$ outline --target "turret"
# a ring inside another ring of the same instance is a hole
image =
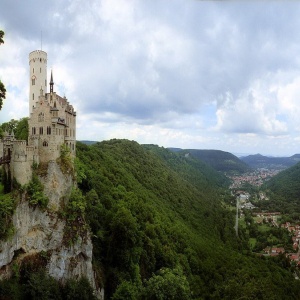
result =
[[[46,93],[47,87],[47,53],[41,50],[35,50],[29,54],[30,77],[29,90],[29,116],[32,112],[34,106],[35,107],[39,97],[41,87]]]
[[[50,93],[53,93],[53,87],[54,85],[53,78],[52,69],[51,71],[50,85]]]

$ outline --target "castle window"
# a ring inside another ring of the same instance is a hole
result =
[[[34,67],[33,69],[33,74],[34,72]]]
[[[48,147],[48,145],[47,141],[44,141],[43,144],[44,147]]]
[[[40,135],[43,135],[43,127],[40,127],[39,130]]]
[[[36,133],[36,128],[34,126],[32,129],[32,134],[35,135]]]
[[[40,69],[40,74],[41,72],[41,67]]]
[[[34,92],[32,95],[32,99],[34,100]]]
[[[38,116],[38,120],[39,122],[43,122],[44,120],[44,113],[41,112]]]
[[[51,127],[49,126],[47,126],[47,134],[50,135],[51,133]]]
[[[33,78],[32,81],[32,85],[35,85],[35,78]]]

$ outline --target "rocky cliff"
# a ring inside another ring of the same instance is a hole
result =
[[[38,206],[31,206],[26,196],[26,192],[20,193],[20,198],[13,216],[14,235],[7,240],[0,242],[0,278],[10,277],[12,270],[12,265],[21,263],[23,259],[36,256],[41,254],[45,259],[45,267],[48,273],[56,279],[62,282],[70,278],[78,279],[83,276],[87,278],[94,289],[99,299],[103,298],[103,292],[96,280],[92,265],[92,255],[93,247],[88,229],[84,230],[76,239],[70,241],[66,235],[66,219],[62,213],[68,202],[74,183],[71,173],[63,173],[59,165],[52,160],[47,166],[43,176],[39,176],[39,179],[42,183],[44,187],[44,193],[49,200],[48,204],[46,209],[42,209]]]

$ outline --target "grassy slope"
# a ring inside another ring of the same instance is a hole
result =
[[[107,297],[112,296],[124,282],[128,282],[131,290],[138,289],[161,268],[166,267],[173,269],[179,266],[187,278],[194,299],[238,299],[242,294],[250,299],[283,299],[288,295],[288,299],[297,299],[298,286],[290,274],[272,263],[259,258],[242,255],[238,249],[240,245],[234,236],[233,227],[233,214],[222,209],[217,193],[223,179],[206,172],[202,169],[195,177],[195,163],[177,158],[167,150],[148,146],[143,147],[134,142],[123,140],[113,140],[89,146],[78,143],[77,153],[80,163],[81,182],[79,186],[85,193],[88,201],[87,214],[94,236],[94,249],[96,264],[100,265],[104,273]]]

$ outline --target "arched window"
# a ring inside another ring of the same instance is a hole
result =
[[[32,127],[32,134],[35,135],[36,133],[36,128],[34,127]]]
[[[43,135],[43,127],[40,127],[39,130],[40,135]]]
[[[48,142],[46,141],[44,141],[43,144],[44,147],[48,147]]]
[[[39,122],[43,122],[44,120],[44,113],[41,112],[38,116],[38,120]]]
[[[51,127],[49,126],[47,126],[47,134],[50,135],[51,133]]]

